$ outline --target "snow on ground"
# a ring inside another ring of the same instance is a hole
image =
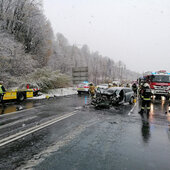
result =
[[[74,87],[71,87],[67,88],[61,88],[57,89],[49,90],[48,94],[44,94],[44,92],[42,95],[31,98],[33,99],[42,99],[52,97],[60,96],[64,96],[68,95],[77,94],[77,89]]]

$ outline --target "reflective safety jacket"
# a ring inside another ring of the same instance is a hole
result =
[[[91,86],[90,85],[89,90],[91,94],[95,94],[95,86]]]
[[[3,93],[2,86],[1,84],[0,86],[0,94],[2,94]]]
[[[152,93],[150,88],[144,88],[142,95],[142,99],[146,101],[150,101],[151,99]]]
[[[1,85],[0,86],[0,94],[4,93],[5,92],[5,88]]]

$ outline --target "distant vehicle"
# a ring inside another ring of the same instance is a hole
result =
[[[108,84],[100,84],[102,85],[97,85],[97,88],[104,89],[108,89]]]
[[[40,91],[40,87],[36,84],[33,83],[32,85],[31,83],[27,84],[24,83],[22,84],[17,88],[22,90],[26,89],[24,90],[32,90],[33,92],[33,96],[37,96],[39,91]]]
[[[131,104],[135,103],[134,102],[134,97],[135,99],[134,93],[131,88],[123,87],[112,87],[104,91],[102,91],[96,95],[96,99],[95,97],[93,101],[92,99],[92,105],[94,105],[96,107],[104,106],[108,106],[108,107],[116,105],[121,104],[128,102]]]
[[[121,84],[119,80],[115,80],[111,83],[114,85],[120,86],[120,84]]]
[[[88,93],[89,91],[89,82],[83,82],[79,84],[78,83],[77,90],[78,94],[84,93]]]

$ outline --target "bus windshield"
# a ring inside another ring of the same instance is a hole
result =
[[[151,81],[154,82],[166,83],[170,83],[170,75],[152,75],[151,77]]]

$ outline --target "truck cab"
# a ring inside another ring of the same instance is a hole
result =
[[[162,97],[160,96],[163,96],[167,98],[165,99],[169,99],[170,89],[170,73],[168,73],[165,71],[158,71],[160,72],[155,72],[150,75],[148,75],[146,76],[146,80],[150,85],[150,87],[154,96],[159,99]]]

